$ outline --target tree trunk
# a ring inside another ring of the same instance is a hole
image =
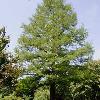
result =
[[[96,98],[96,94],[99,87],[95,84],[92,84],[92,91],[91,100],[98,100]],[[100,99],[99,98],[99,100],[100,100]]]
[[[55,82],[52,82],[50,85],[50,100],[55,100]]]
[[[29,100],[33,100],[34,98],[34,94],[36,89],[33,88],[31,89],[29,94],[30,98]]]

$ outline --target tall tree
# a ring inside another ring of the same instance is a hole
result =
[[[76,14],[70,4],[67,4],[63,1],[65,0],[43,0],[43,3],[37,7],[36,13],[31,19],[29,24],[27,25],[23,25],[24,32],[19,39],[19,48],[17,49],[17,53],[19,57],[20,62],[24,63],[23,64],[23,66],[27,66],[29,73],[33,73],[33,74],[41,76],[41,78],[40,82],[43,81],[50,86],[50,100],[55,100],[57,91],[56,90],[57,86],[59,86],[59,82],[65,81],[64,82],[68,81],[68,78],[67,78],[70,74],[70,69],[74,66],[83,64],[83,63],[89,61],[87,60],[91,59],[92,52],[92,48],[90,44],[85,41],[87,37],[88,34],[86,30],[82,26],[78,28],[77,23],[77,18]],[[62,94],[63,94],[62,92],[61,96],[62,98]],[[60,97],[58,98],[61,100]]]

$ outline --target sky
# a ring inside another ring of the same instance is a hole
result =
[[[40,4],[42,0],[0,0],[0,26],[5,26],[6,28],[7,35],[11,36],[10,37],[10,47],[7,49],[10,51],[12,51],[15,47],[17,44],[17,40],[23,32],[21,26],[24,22],[25,24],[29,23],[29,18],[35,13],[37,5]],[[64,0],[67,2],[65,3],[70,3],[74,9],[74,10],[77,14],[78,20],[79,25],[84,25],[88,32],[89,36],[88,37],[88,41],[92,44],[94,51],[95,49],[94,55],[94,59],[100,59],[100,41],[100,23],[100,0]]]

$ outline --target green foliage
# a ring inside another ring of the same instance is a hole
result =
[[[0,96],[0,100],[25,100],[19,97],[15,96],[14,92],[13,94],[11,94],[8,96],[3,96],[5,97]],[[27,98],[26,100],[28,100]]]
[[[19,81],[16,88],[16,95],[23,97],[25,95],[30,97],[34,96],[34,93],[37,88],[38,88],[39,84],[39,79],[41,78],[37,77],[33,76],[34,77],[27,77],[20,80]]]
[[[17,79],[20,73],[21,72],[16,63],[16,58],[14,58],[11,54],[6,52],[6,46],[8,45],[9,41],[9,36],[8,38],[5,34],[5,28],[1,28],[3,29],[0,29],[0,95],[4,96],[5,95],[9,95],[12,91],[13,93],[13,89],[14,90],[16,85]]]
[[[88,100],[99,100],[100,96],[100,77],[99,73],[100,65],[100,61],[91,61],[84,65],[84,68],[75,69],[74,72],[74,76],[75,78],[71,80],[74,80],[70,83],[70,87],[69,87],[71,94],[74,99],[75,100],[81,100],[79,99]]]
[[[35,93],[34,100],[50,100],[50,94],[49,89],[45,88],[47,87],[42,87],[38,89],[37,89]]]
[[[15,92],[13,92],[13,93],[7,96],[2,97],[2,95],[0,96],[0,100],[30,100],[30,98],[26,96],[25,96],[22,98],[18,96],[17,97]]]
[[[19,46],[16,50],[17,56],[19,57],[19,61],[21,65],[25,68],[29,76],[30,72],[31,73],[37,76],[41,76],[41,78],[42,79],[38,82],[41,83],[41,80],[44,85],[46,85],[50,86],[54,84],[54,89],[56,92],[58,96],[58,98],[63,97],[63,100],[65,99],[65,94],[64,89],[66,89],[66,94],[70,91],[73,85],[73,81],[77,87],[78,82],[77,81],[81,82],[80,81],[87,77],[85,74],[89,75],[87,71],[88,70],[83,71],[77,69],[80,67],[84,67],[81,65],[91,59],[93,51],[91,46],[90,44],[86,42],[86,39],[88,34],[85,28],[82,26],[79,28],[77,28],[77,17],[75,12],[74,12],[72,7],[68,4],[64,4],[64,0],[43,0],[43,3],[39,6],[38,6],[36,14],[32,17],[29,24],[27,25],[23,25],[24,32],[19,39]],[[65,85],[68,84],[68,87]],[[21,85],[24,86],[24,85],[25,84]],[[51,91],[53,88],[51,89],[50,87]],[[27,91],[29,91],[28,88]],[[63,81],[63,86],[62,84]]]
[[[6,46],[9,42],[9,38],[5,36],[5,27],[4,27],[0,29],[0,52],[1,54],[2,50],[4,50]]]

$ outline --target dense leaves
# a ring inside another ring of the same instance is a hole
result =
[[[8,38],[5,34],[5,28],[2,28],[0,31],[0,94],[5,95],[7,95],[13,91],[15,87],[17,80],[18,77],[20,73],[20,71],[16,64],[16,60],[11,54],[6,52],[6,46],[8,45],[9,41],[9,36]]]
[[[24,68],[27,67],[26,70],[30,73],[34,74],[38,76],[41,76],[41,80],[39,82],[40,84],[42,79],[42,84],[43,84],[50,87],[50,100],[61,99],[59,100],[64,100],[67,93],[68,94],[70,95],[69,88],[70,84],[72,84],[71,82],[75,81],[79,81],[80,77],[78,77],[78,71],[77,67],[82,67],[81,65],[91,59],[92,52],[92,48],[90,44],[85,41],[87,37],[88,34],[84,27],[77,28],[77,18],[76,14],[71,6],[72,5],[67,4],[62,0],[43,0],[42,4],[38,6],[36,14],[32,17],[29,24],[27,25],[23,25],[24,33],[19,39],[19,46],[16,51],[19,58],[19,62],[23,65]],[[66,92],[64,92],[64,89],[66,89]],[[55,96],[59,95],[58,96],[58,97]]]

